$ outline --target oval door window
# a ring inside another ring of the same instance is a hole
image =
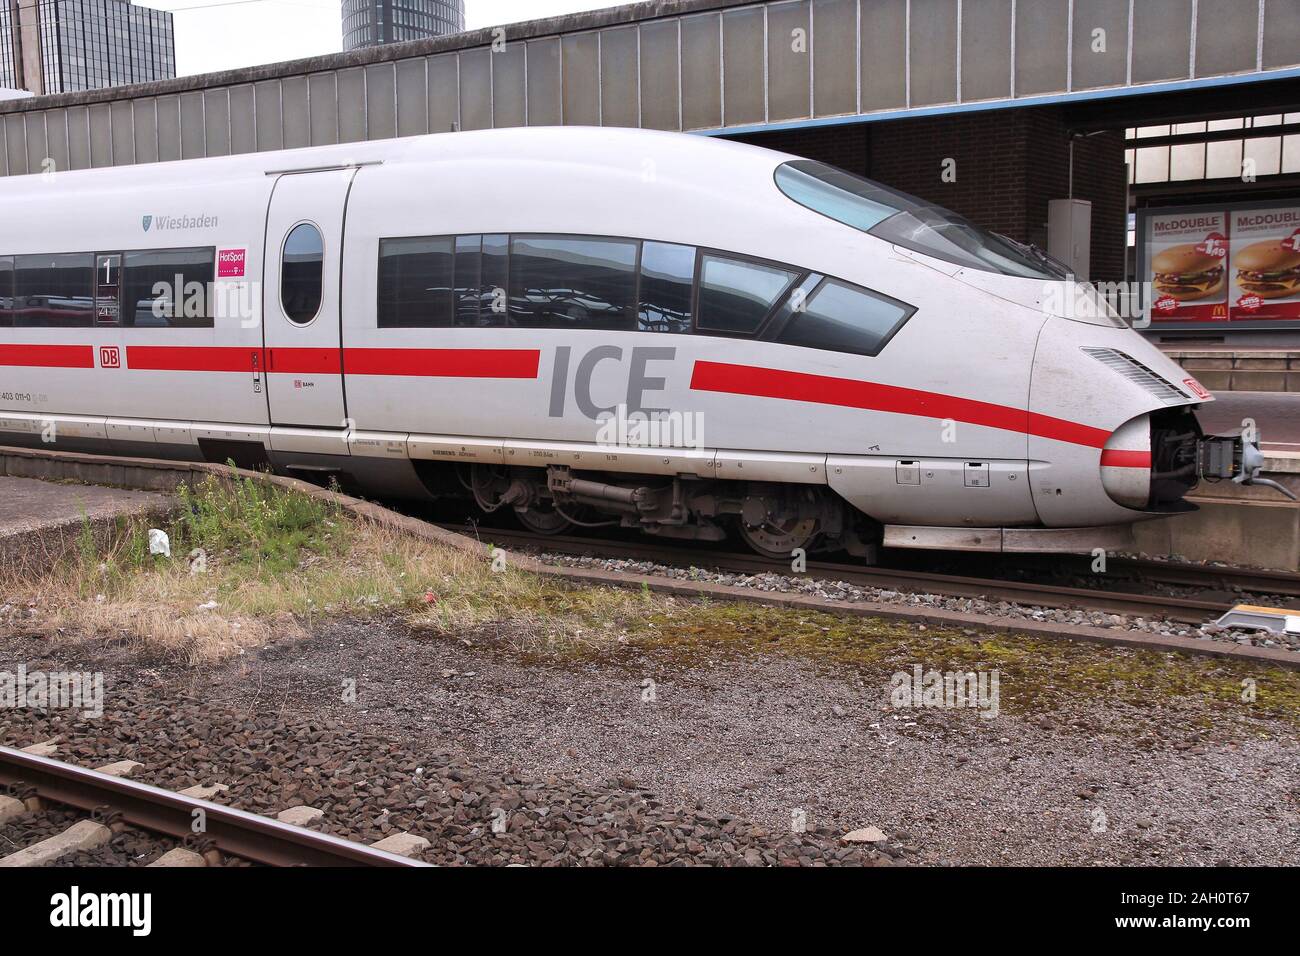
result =
[[[302,223],[292,229],[285,241],[282,254],[281,295],[282,307],[287,317],[296,324],[306,324],[312,321],[319,312],[322,300],[323,274],[323,239],[317,227],[309,223]]]

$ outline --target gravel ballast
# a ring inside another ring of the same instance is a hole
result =
[[[690,582],[735,586],[767,593],[788,593],[847,603],[874,602],[917,608],[935,608],[975,616],[1006,618],[1103,628],[1119,631],[1138,631],[1164,637],[1180,637],[1300,652],[1300,633],[1275,634],[1265,630],[1228,629],[1212,623],[1196,626],[1170,620],[1083,610],[1054,608],[1020,603],[861,586],[849,582],[810,575],[788,575],[769,572],[754,574],[670,565],[645,560],[583,556],[550,552],[537,555],[540,561],[558,566],[659,576]],[[1285,598],[1261,598],[1265,604],[1285,605]]]
[[[507,634],[420,635],[394,619],[320,622],[307,640],[284,641],[203,671],[136,659],[107,646],[80,646],[72,658],[33,638],[2,638],[3,659],[38,667],[105,671],[104,717],[19,710],[4,713],[3,742],[14,747],[62,736],[59,758],[90,767],[121,758],[142,761],[135,779],[177,789],[196,784],[226,783],[218,801],[268,815],[300,803],[324,809],[323,830],[369,842],[405,830],[430,839],[427,862],[488,865],[1059,864],[1274,864],[1292,862],[1300,848],[1300,764],[1293,721],[1242,707],[1227,711],[1189,693],[1172,699],[1067,692],[988,720],[972,709],[898,709],[889,705],[886,686],[836,662],[711,644],[686,649],[631,643],[591,655],[547,658],[518,652]],[[1120,655],[1146,653],[1085,646],[1069,650],[1082,665]],[[875,827],[879,842],[845,844],[843,834]],[[1186,657],[1145,654],[1171,668],[1191,667]],[[0,827],[0,842],[13,836],[13,823]],[[896,625],[914,638],[925,626]]]

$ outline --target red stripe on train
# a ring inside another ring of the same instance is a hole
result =
[[[341,374],[340,350],[336,348],[293,348],[278,347],[266,350],[266,370],[273,373],[300,374],[324,374],[337,375]]]
[[[127,367],[133,370],[226,372],[254,372],[255,364],[263,371],[291,374],[340,374],[339,350],[335,348],[277,348],[265,350],[253,347],[163,346],[128,346],[126,350]]]
[[[350,348],[345,350],[344,366],[347,374],[370,375],[534,379],[539,375],[540,349],[452,349]]]
[[[1115,449],[1107,449],[1102,451],[1100,463],[1104,467],[1117,467],[1149,469],[1153,463],[1150,451],[1119,450]]]
[[[88,345],[43,345],[21,344],[0,344],[0,365],[5,366],[45,367],[50,368],[80,368],[93,369],[95,365],[94,348]]]
[[[352,348],[343,351],[347,374],[442,377],[537,378],[540,361],[540,350],[512,349],[444,349]],[[277,374],[340,374],[340,350],[333,348],[279,348],[267,349],[228,347],[132,346],[127,348],[127,366],[134,370],[234,372],[253,372],[255,356],[266,372]]]
[[[260,365],[263,361],[260,348],[185,346],[126,346],[126,366],[132,370],[232,372],[253,372],[255,357]]]
[[[1110,437],[1109,431],[1019,409],[938,393],[865,381],[757,367],[698,361],[694,365],[691,389],[790,400],[957,421],[1038,436],[1071,443],[1101,448]]]

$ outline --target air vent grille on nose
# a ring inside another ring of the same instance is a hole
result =
[[[1083,347],[1083,351],[1135,384],[1143,388],[1166,405],[1179,405],[1187,403],[1188,396],[1162,377],[1125,353],[1109,348]]]

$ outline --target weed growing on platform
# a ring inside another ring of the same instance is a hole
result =
[[[115,534],[95,536],[86,528],[66,558],[52,567],[37,567],[7,583],[6,594],[26,595],[33,612],[24,628],[63,639],[110,638],[143,650],[181,657],[192,663],[221,659],[276,639],[303,637],[321,617],[383,614],[402,617],[425,633],[454,635],[493,627],[522,652],[597,646],[610,623],[643,607],[643,597],[613,590],[577,588],[509,567],[499,572],[481,558],[353,515],[328,501],[287,487],[234,475],[179,489],[177,512],[166,522],[136,520],[119,524]],[[150,527],[167,531],[171,556],[150,553]]]
[[[235,475],[227,483],[210,476],[194,491],[183,484],[177,492],[182,506],[180,515],[170,528],[173,552],[198,549],[209,555],[225,554],[244,565],[275,576],[298,568],[304,551],[319,555],[346,550],[344,530],[337,507],[316,498],[271,484]],[[133,554],[138,553],[141,545],[135,542]],[[142,547],[147,555],[147,535]]]

